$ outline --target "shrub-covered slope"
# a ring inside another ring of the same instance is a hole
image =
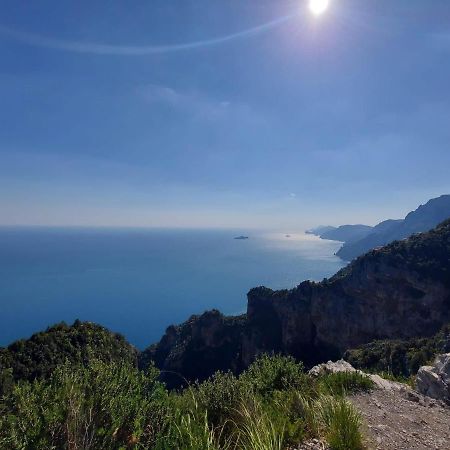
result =
[[[101,326],[88,322],[75,321],[72,326],[63,323],[50,327],[45,331],[34,334],[30,339],[16,341],[6,348],[0,348],[0,390],[10,387],[12,382],[18,380],[31,380],[49,376],[57,366],[67,361],[73,363],[87,364],[90,360],[113,361],[120,361],[135,365],[137,360],[137,350],[132,346],[119,334],[113,333]]]
[[[158,371],[152,367],[145,373],[127,364],[92,361],[87,365],[65,364],[57,367],[48,378],[18,384],[10,394],[0,400],[0,448],[11,450],[83,449],[90,450],[130,449],[167,450],[249,450],[297,448],[300,443],[312,438],[319,438],[337,449],[358,450],[362,449],[361,416],[341,394],[372,389],[371,380],[356,373],[325,375],[313,378],[303,371],[303,366],[288,358],[263,356],[238,378],[230,373],[219,372],[203,383],[197,383],[182,391],[169,393],[158,380]]]
[[[441,331],[433,336],[425,338],[415,338],[407,340],[387,340],[375,341],[347,351],[344,356],[347,361],[355,367],[362,370],[391,374],[396,377],[409,377],[416,374],[419,368],[431,362],[437,354],[450,352],[450,324],[443,327]]]

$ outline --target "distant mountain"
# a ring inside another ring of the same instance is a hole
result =
[[[306,234],[312,234],[320,237],[321,235],[322,234],[336,229],[336,227],[332,226],[324,226],[322,225],[305,231]]]
[[[358,225],[343,225],[338,227],[330,226],[319,226],[306,231],[305,234],[313,234],[323,239],[330,240],[334,240],[344,242],[352,242],[361,239],[366,236],[372,231],[373,227],[366,225],[356,224]]]
[[[373,228],[371,232],[367,235],[358,240],[346,241],[342,248],[336,254],[343,259],[349,261],[363,254],[372,249],[383,246],[393,241],[404,239],[415,233],[425,232],[430,230],[446,219],[450,217],[450,195],[443,195],[437,198],[432,199],[425,204],[420,206],[416,210],[411,212],[402,220],[389,220],[382,222]]]
[[[373,227],[366,225],[356,224],[358,225],[344,225],[334,229],[321,233],[320,236],[323,239],[339,241],[348,243],[357,241],[365,237],[370,234],[373,229]]]

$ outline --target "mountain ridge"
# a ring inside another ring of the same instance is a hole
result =
[[[396,240],[404,239],[415,233],[425,232],[430,230],[448,218],[450,218],[450,195],[444,194],[440,196],[429,200],[424,204],[407,214],[404,219],[388,219],[381,222],[374,226],[362,225],[342,225],[338,227],[330,226],[320,226],[306,231],[307,234],[314,234],[322,239],[339,241],[344,242],[343,246],[335,254],[345,261],[350,261],[363,254],[375,248],[386,245]]]
[[[416,209],[407,214],[404,220],[392,220],[382,222],[373,228],[373,232],[360,240],[353,242],[346,242],[341,249],[337,252],[337,256],[349,261],[362,254],[374,248],[385,245],[395,240],[405,239],[414,233],[419,233],[428,231],[446,219],[450,217],[450,195],[441,195],[441,196],[430,200]]]

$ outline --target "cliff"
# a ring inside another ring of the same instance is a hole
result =
[[[141,364],[145,366],[152,359],[160,369],[177,372],[189,379],[202,379],[219,369],[243,370],[259,353],[274,352],[289,354],[309,365],[340,357],[346,350],[377,339],[406,339],[419,336],[431,336],[450,320],[450,219],[433,230],[370,252],[354,261],[331,278],[320,283],[305,281],[292,290],[274,291],[264,287],[253,288],[248,294],[247,314],[238,318],[226,318],[216,311],[193,317],[187,322],[177,327],[170,327],[160,342],[147,350]]]
[[[146,369],[152,360],[157,367],[161,369],[164,381],[171,387],[183,384],[185,380],[205,379],[217,370],[239,372],[244,368],[241,355],[242,351],[243,334],[246,324],[246,316],[227,317],[216,310],[212,310],[200,315],[194,315],[181,325],[168,327],[165,334],[158,344],[154,344],[140,354],[139,361],[139,368]]]

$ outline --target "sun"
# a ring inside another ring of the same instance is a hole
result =
[[[309,8],[312,14],[318,16],[324,13],[327,9],[329,5],[329,0],[309,0]]]

